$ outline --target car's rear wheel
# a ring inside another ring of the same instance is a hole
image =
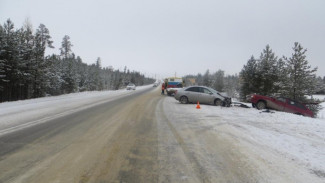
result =
[[[183,104],[187,104],[188,102],[188,98],[185,96],[183,96],[180,98],[180,102]]]
[[[217,99],[214,101],[214,105],[219,106],[220,106],[224,103],[219,99]]]
[[[259,101],[258,103],[257,101],[256,108],[259,110],[261,110],[266,108],[266,103],[263,101]]]

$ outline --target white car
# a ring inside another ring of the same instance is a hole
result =
[[[126,89],[129,90],[135,90],[136,88],[136,86],[132,83],[131,83],[127,85]]]

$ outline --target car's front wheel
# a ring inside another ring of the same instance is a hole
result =
[[[266,103],[263,101],[259,101],[258,103],[257,101],[256,108],[259,110],[261,110],[266,108]]]
[[[214,101],[214,105],[219,106],[220,106],[224,103],[219,99],[217,99]]]
[[[180,98],[180,102],[183,104],[187,104],[188,102],[188,98],[185,96],[183,96]]]

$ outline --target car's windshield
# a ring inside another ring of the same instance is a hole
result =
[[[217,91],[211,88],[207,87],[209,91],[210,91],[215,94],[219,95],[221,94]]]

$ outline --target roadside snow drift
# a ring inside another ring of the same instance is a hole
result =
[[[128,95],[148,89],[153,87],[151,84],[146,86],[141,86],[137,87],[135,91],[132,91],[124,89],[112,91],[98,91],[75,93],[57,96],[40,98],[34,99],[11,102],[0,103],[0,135],[6,134],[16,130],[22,129],[33,125],[45,122],[49,120],[81,110],[106,102]]]
[[[321,182],[325,181],[325,127],[324,110],[320,112],[320,118],[313,118],[301,116],[289,113],[275,111],[270,112],[263,112],[253,108],[228,107],[221,107],[209,105],[201,105],[201,109],[196,109],[196,104],[181,104],[172,97],[169,97],[164,100],[165,112],[172,119],[180,119],[199,129],[213,129],[216,133],[229,139],[240,147],[237,151],[242,151],[247,157],[251,157],[250,162],[257,162],[259,167],[256,171],[264,172],[269,178],[264,178],[273,182],[283,182],[280,180],[276,181],[276,175],[282,176],[295,176],[295,180],[300,180],[297,182],[313,182],[318,179]]]

